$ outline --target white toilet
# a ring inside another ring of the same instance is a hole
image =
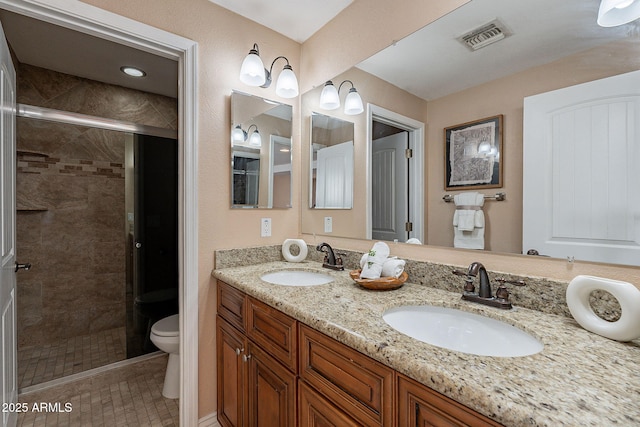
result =
[[[154,345],[163,351],[169,354],[162,395],[167,398],[176,399],[179,397],[180,387],[180,373],[179,350],[179,315],[175,314],[164,318],[154,323],[151,329],[150,338]]]

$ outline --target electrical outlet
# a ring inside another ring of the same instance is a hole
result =
[[[327,233],[331,233],[332,231],[332,217],[324,217],[324,232]]]
[[[271,235],[271,226],[272,226],[271,222],[271,218],[262,218],[261,221],[261,237],[270,237]]]

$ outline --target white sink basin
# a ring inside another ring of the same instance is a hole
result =
[[[323,273],[297,270],[284,270],[265,274],[260,278],[269,283],[287,286],[312,286],[326,284],[334,281],[333,277]]]
[[[483,316],[449,308],[430,306],[404,306],[387,310],[383,315],[384,321],[398,331],[420,341],[436,346],[465,353],[485,356],[508,357],[517,357],[535,354],[543,350],[543,345],[536,339],[522,330],[497,320]]]

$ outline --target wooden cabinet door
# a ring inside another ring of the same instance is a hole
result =
[[[242,357],[247,346],[247,338],[219,316],[217,316],[217,335],[216,339],[217,349],[217,414],[220,424],[224,427],[239,427],[244,426],[245,412],[244,396],[245,392],[245,364]]]
[[[346,414],[341,410],[330,403],[321,395],[311,387],[301,380],[298,387],[298,399],[299,427],[357,427],[361,425]]]
[[[500,424],[454,401],[403,375],[398,375],[398,426],[414,427],[460,427],[464,426],[481,427],[487,426],[492,427],[498,427]]]
[[[256,427],[296,427],[296,387],[297,383],[296,376],[258,346],[249,341],[247,355],[243,358],[246,362],[248,381],[247,385],[248,403],[248,421],[247,426]]]

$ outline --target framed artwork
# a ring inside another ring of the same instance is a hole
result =
[[[498,115],[449,127],[444,129],[445,149],[445,190],[457,190],[491,188],[499,188],[503,186],[502,179],[502,161],[501,157],[503,141],[503,115]]]

